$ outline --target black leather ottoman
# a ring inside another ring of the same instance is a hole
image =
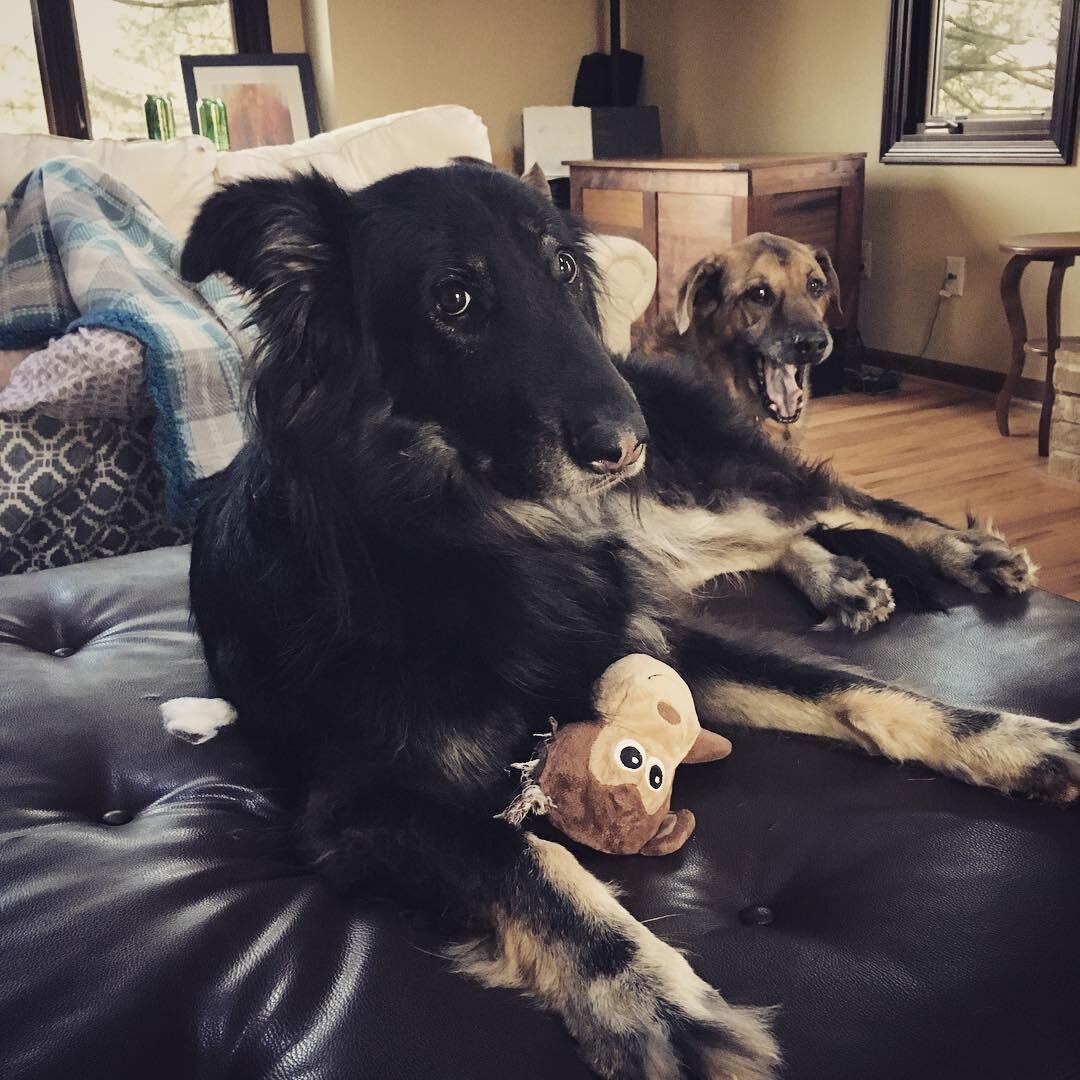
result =
[[[162,698],[210,691],[186,607],[187,549],[168,549],[0,581],[0,1076],[7,1080],[352,1080],[583,1080],[587,1075],[559,1024],[511,994],[482,990],[449,973],[432,940],[383,907],[347,908],[293,858],[271,778],[233,732],[195,748],[165,735],[156,708]],[[1019,802],[800,737],[736,732],[730,760],[679,772],[675,803],[696,810],[699,830],[682,851],[663,859],[591,857],[598,872],[625,885],[627,905],[663,937],[687,949],[696,968],[735,1002],[781,1005],[777,1023],[789,1080],[1060,1080],[1080,1076],[1080,813]],[[817,634],[816,643],[878,672],[964,703],[994,705],[1065,720],[1080,714],[1080,605],[1038,592],[1026,600],[966,599],[949,615],[899,617],[865,637]],[[806,630],[812,616],[780,582],[764,579],[715,602],[722,618]]]

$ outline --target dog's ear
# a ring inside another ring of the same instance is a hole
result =
[[[520,178],[529,187],[549,200],[552,199],[552,192],[545,174],[539,163],[535,162]]]
[[[813,250],[814,257],[826,279],[829,292],[838,312],[843,315],[841,306],[840,283],[832,260],[827,250],[823,247],[818,247]]]
[[[701,260],[689,270],[678,291],[675,312],[675,324],[677,332],[681,335],[686,333],[693,323],[695,314],[706,304],[718,305],[722,297],[723,280],[726,268],[726,257],[722,255],[713,255]]]
[[[339,236],[335,230],[347,208],[347,194],[332,181],[316,173],[284,179],[251,179],[228,185],[210,197],[201,208],[186,241],[181,258],[181,273],[188,281],[199,281],[215,271],[224,272],[259,299],[287,280],[303,289],[324,275],[328,265],[340,251]]]
[[[314,172],[289,178],[244,180],[215,193],[202,207],[188,237],[181,257],[181,273],[189,280],[200,280],[216,270],[227,274],[251,294],[253,318],[259,329],[251,394],[256,425],[270,435],[268,442],[275,452],[307,451],[312,443],[344,423],[365,365],[351,361],[359,339],[350,237],[355,224],[347,193],[327,178]]]
[[[205,202],[191,230],[181,257],[181,273],[193,281],[219,270],[248,291],[259,336],[253,359],[249,406],[261,453],[284,498],[292,531],[308,551],[323,593],[323,609],[339,628],[349,625],[348,582],[344,567],[344,548],[354,557],[360,541],[343,539],[345,530],[338,519],[347,501],[336,492],[338,456],[330,450],[359,432],[358,416],[369,406],[378,366],[366,346],[354,271],[362,220],[349,195],[329,179],[314,172],[283,179],[251,179],[224,188]]]

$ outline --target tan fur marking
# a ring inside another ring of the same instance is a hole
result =
[[[638,548],[654,563],[663,569],[678,588],[690,591],[721,574],[766,569],[773,566],[798,532],[798,528],[775,521],[765,505],[750,499],[740,500],[729,508],[717,511],[696,507],[670,507],[652,499],[643,499],[640,508],[640,526],[631,534]]]
[[[638,953],[631,970],[609,977],[583,977],[568,946],[541,936],[522,920],[505,910],[494,913],[495,942],[473,941],[447,950],[458,969],[487,985],[518,989],[560,1014],[571,1034],[596,1052],[591,1064],[601,1075],[616,1080],[619,1062],[606,1062],[603,1049],[605,1039],[617,1046],[632,1035],[645,1043],[646,1067],[650,1080],[677,1080],[680,1068],[657,1010],[676,1006],[694,1019],[723,1025],[737,1045],[723,1050],[703,1051],[713,1067],[708,1076],[717,1080],[773,1080],[780,1053],[767,1029],[767,1010],[733,1008],[696,974],[683,956],[636,920],[619,904],[612,890],[582,868],[573,855],[559,844],[528,836],[538,871],[549,885],[570,900],[586,926],[589,922],[614,928],[634,941]]]
[[[1001,714],[997,722],[985,731],[966,736],[955,734],[947,709],[937,703],[897,689],[854,686],[812,700],[769,689],[717,680],[696,691],[700,709],[718,719],[749,726],[816,735],[854,744],[867,751],[899,761],[919,762],[944,772],[962,776],[973,784],[1009,791],[1021,790],[1030,770],[1049,760],[1063,764],[1077,781],[1057,794],[1065,802],[1080,796],[1080,756],[1063,743],[1064,734],[1080,728],[1080,720],[1071,725],[1054,725],[1042,719],[1015,714]]]

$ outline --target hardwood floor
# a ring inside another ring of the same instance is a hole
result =
[[[812,403],[805,449],[810,455],[831,458],[839,474],[872,494],[899,499],[951,523],[961,523],[968,508],[994,522],[1014,544],[1026,546],[1040,569],[1039,582],[1042,588],[1080,600],[1080,485],[1048,476],[1046,462],[1035,454],[1039,410],[1014,401],[1011,417],[1012,437],[1000,437],[995,427],[993,395],[909,376],[899,393],[879,396],[841,395]]]

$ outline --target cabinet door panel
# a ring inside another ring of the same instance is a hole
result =
[[[581,191],[581,214],[592,229],[597,232],[623,236],[636,240],[655,253],[655,231],[654,194],[633,190],[624,190],[583,187]]]
[[[746,199],[724,195],[697,195],[661,192],[657,195],[658,273],[659,315],[671,315],[674,311],[678,290],[688,270],[701,258],[726,248],[745,231]]]

